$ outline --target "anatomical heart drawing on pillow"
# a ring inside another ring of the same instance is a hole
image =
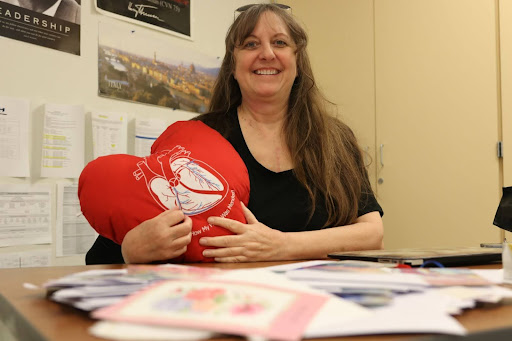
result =
[[[163,209],[179,208],[187,215],[192,216],[208,210],[220,203],[227,195],[229,186],[223,176],[205,162],[191,158],[191,153],[181,146],[176,146],[171,150],[165,150],[156,154],[156,163],[154,157],[145,159],[137,163],[138,169],[133,174],[138,181],[144,178],[149,191],[157,203],[161,205]]]
[[[211,216],[220,216],[246,223],[240,201],[247,205],[249,200],[249,177],[245,165],[230,143],[214,130],[199,121],[181,121],[170,125],[152,146],[151,155],[144,157],[122,154],[103,156],[89,162],[80,175],[78,193],[83,214],[95,230],[103,236],[121,244],[127,232],[146,220],[150,219],[169,209],[180,209],[193,220],[192,240],[183,256],[172,262],[192,262],[213,261],[213,259],[204,257],[201,252],[206,248],[199,244],[199,238],[206,236],[214,236],[232,234],[228,230],[208,223],[207,218]]]

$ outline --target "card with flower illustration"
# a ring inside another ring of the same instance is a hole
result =
[[[299,340],[310,321],[327,300],[325,295],[290,290],[264,285],[233,282],[215,281],[172,280],[159,282],[133,295],[114,305],[97,310],[91,314],[94,318],[138,323],[208,330],[223,333],[243,335],[255,335],[277,340]]]

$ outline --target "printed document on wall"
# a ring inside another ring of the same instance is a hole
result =
[[[102,156],[114,154],[127,154],[127,117],[123,114],[115,113],[93,112],[92,116],[93,154],[95,158]]]
[[[20,260],[20,268],[29,267],[43,267],[52,265],[51,256],[51,247],[45,247],[44,249],[19,252]]]
[[[81,213],[80,205],[77,193],[78,188],[77,184],[73,184],[57,183],[57,208],[56,231],[56,256],[59,257],[85,254],[93,244],[98,235]]]
[[[4,184],[0,184],[0,246],[5,246],[35,244],[44,244],[51,243],[51,185]]]
[[[46,104],[45,108],[42,149],[41,177],[49,177],[78,178],[84,166],[84,130],[85,122],[83,106],[76,105]]]
[[[51,249],[49,246],[42,249],[16,252],[8,253],[0,253],[0,268],[11,268],[32,267],[36,267],[51,266]]]
[[[19,99],[0,96],[0,176],[23,177],[30,177],[29,160],[29,101],[24,99]]]
[[[1,253],[0,256],[0,268],[19,268],[21,263],[21,261],[20,256],[16,253]]]
[[[141,157],[147,156],[151,154],[151,147],[154,142],[167,127],[168,125],[165,121],[157,119],[136,119],[135,126],[135,155]]]

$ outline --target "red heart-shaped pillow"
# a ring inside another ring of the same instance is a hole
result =
[[[240,201],[247,205],[249,198],[249,177],[244,163],[230,143],[217,132],[199,121],[181,121],[170,125],[152,146],[151,155],[142,158],[131,155],[119,154],[100,157],[88,163],[80,175],[78,193],[82,212],[93,228],[101,235],[121,244],[127,232],[144,221],[152,218],[164,211],[177,207],[193,220],[192,240],[183,256],[173,260],[187,262],[213,261],[213,259],[203,257],[202,252],[205,247],[199,245],[198,239],[204,236],[217,236],[232,233],[221,227],[211,225],[205,220],[211,216],[221,216],[246,223]]]

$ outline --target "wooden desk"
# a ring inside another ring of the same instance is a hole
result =
[[[112,265],[96,265],[92,266],[78,266],[6,269],[0,269],[0,318],[18,340],[43,341],[83,341],[102,340],[90,335],[87,330],[94,322],[87,314],[71,307],[56,303],[46,299],[44,290],[29,290],[23,287],[23,283],[32,283],[40,286],[49,279],[56,279],[72,273],[92,269],[109,269],[123,267]],[[462,315],[455,317],[471,333],[503,328],[512,328],[512,305],[488,305],[465,311]],[[321,339],[325,340],[357,340],[361,341],[376,340],[397,340],[424,339],[426,334],[417,335],[407,334],[405,335],[376,335],[352,337]],[[203,264],[199,266],[214,266],[227,269],[250,268],[284,263],[279,263],[220,264]],[[497,265],[475,266],[471,268],[501,268],[501,264]],[[241,340],[241,338],[233,337],[226,337],[221,339],[218,338],[214,341],[229,340]]]

